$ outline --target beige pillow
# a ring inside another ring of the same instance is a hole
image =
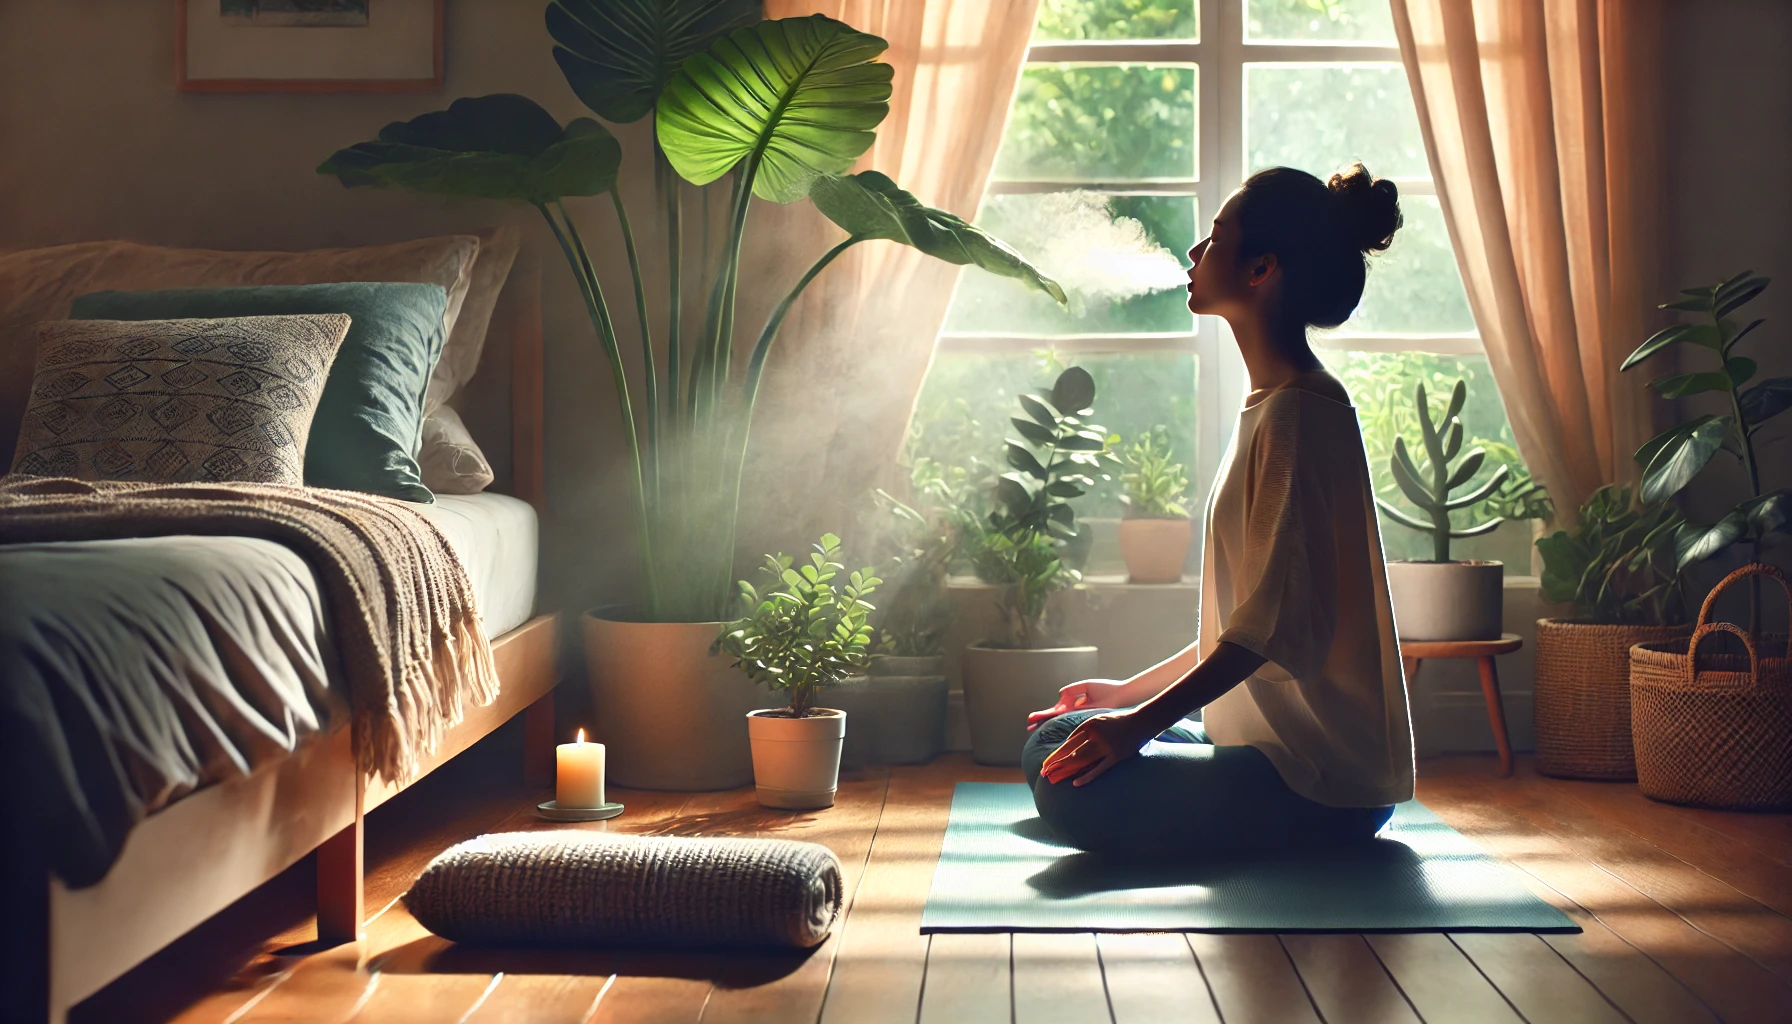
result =
[[[35,324],[66,318],[74,298],[93,291],[309,284],[364,281],[439,284],[448,292],[444,326],[451,338],[470,284],[480,239],[472,235],[455,235],[374,246],[291,252],[241,252],[168,248],[121,241],[97,241],[0,254],[0,452],[11,450],[27,400],[26,392],[35,353]]]
[[[478,367],[494,309],[516,259],[520,246],[520,232],[512,226],[504,225],[477,232],[479,244],[463,302],[428,386],[423,407],[426,416],[442,407],[473,377]]]
[[[11,471],[30,475],[143,481],[245,481],[302,486],[306,438],[332,362],[351,322],[346,314],[145,321],[76,320],[44,323],[38,330],[38,359]]]
[[[423,484],[436,494],[472,494],[481,492],[494,481],[494,471],[452,406],[445,405],[423,419],[421,452],[418,459]]]

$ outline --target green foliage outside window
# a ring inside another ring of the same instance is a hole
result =
[[[1247,39],[1251,41],[1354,42],[1393,46],[1396,42],[1388,0],[1248,0],[1246,14]]]
[[[1196,69],[1190,66],[1035,64],[1023,72],[1002,147],[996,160],[995,177],[1004,180],[1134,180],[1144,178],[1188,178],[1194,176],[1196,156]]]
[[[1033,38],[1042,41],[1162,39],[1194,39],[1198,37],[1198,0],[1041,0]]]

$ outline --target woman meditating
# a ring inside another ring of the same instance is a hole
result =
[[[1127,680],[1087,680],[1064,687],[1058,705],[1033,714],[1023,762],[1040,816],[1058,836],[1085,850],[1136,856],[1189,858],[1360,841],[1372,837],[1413,792],[1413,753],[1405,689],[1364,447],[1350,398],[1308,347],[1308,329],[1336,327],[1351,314],[1364,292],[1367,253],[1386,250],[1401,222],[1396,186],[1356,165],[1326,182],[1292,168],[1274,167],[1251,176],[1215,216],[1210,235],[1192,249],[1188,307],[1229,321],[1252,385],[1207,508],[1198,638],[1181,652]],[[1184,719],[1204,707],[1200,724]]]

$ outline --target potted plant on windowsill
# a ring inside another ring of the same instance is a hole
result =
[[[1403,437],[1396,437],[1390,462],[1393,477],[1403,494],[1428,517],[1422,520],[1378,498],[1375,504],[1395,523],[1431,535],[1435,557],[1428,561],[1393,560],[1386,565],[1398,637],[1410,641],[1497,640],[1502,634],[1503,563],[1496,561],[1453,561],[1450,557],[1450,540],[1488,535],[1506,520],[1497,514],[1475,525],[1456,529],[1450,515],[1477,506],[1499,493],[1510,475],[1509,467],[1501,465],[1485,482],[1457,498],[1451,494],[1468,484],[1486,461],[1486,451],[1479,446],[1463,454],[1464,428],[1459,416],[1468,396],[1465,381],[1456,382],[1440,422],[1434,418],[1423,383],[1416,385],[1415,401],[1423,449],[1423,462],[1414,460]]]
[[[1174,462],[1167,427],[1154,427],[1125,448],[1121,459],[1125,467],[1120,477],[1126,489],[1121,499],[1125,512],[1119,527],[1119,542],[1131,583],[1143,584],[1180,583],[1192,536],[1192,525],[1185,501],[1189,483],[1185,466]]]
[[[609,745],[612,781],[650,789],[705,790],[743,785],[752,771],[738,720],[752,694],[708,645],[729,609],[742,471],[762,373],[784,318],[809,283],[852,246],[880,239],[910,245],[936,258],[1017,278],[1063,302],[1064,292],[1011,249],[951,213],[927,207],[880,172],[846,173],[872,145],[888,107],[893,69],[877,59],[888,43],[823,15],[762,21],[758,0],[554,0],[545,10],[555,60],[578,99],[606,123],[630,123],[652,116],[656,217],[668,266],[657,280],[644,269],[620,180],[622,144],[599,119],[579,117],[564,126],[533,100],[510,94],[458,99],[445,109],[386,126],[375,139],[337,151],[318,170],[350,185],[527,203],[541,213],[568,265],[608,365],[627,458],[625,479],[639,591],[625,606],[595,610],[584,617],[585,652],[597,710],[596,737]],[[749,209],[755,199],[784,205],[808,199],[846,235],[816,260],[770,312],[749,353],[736,354],[736,314]],[[635,315],[618,323],[568,200],[607,195],[619,230],[606,243],[626,253]],[[716,258],[686,259],[685,184],[701,188],[727,178],[730,196]],[[710,100],[723,83],[754,82],[725,105]],[[685,315],[697,296],[706,297],[701,318]],[[700,264],[704,280],[686,281],[689,263]]]
[[[843,710],[816,707],[817,690],[838,684],[867,664],[873,631],[868,619],[873,606],[865,600],[881,582],[868,567],[841,579],[840,538],[827,533],[814,548],[807,563],[797,568],[787,555],[767,556],[761,572],[769,578],[763,593],[744,580],[738,584],[746,614],[724,626],[714,645],[752,680],[788,694],[787,707],[752,711],[747,714],[755,785],[759,802],[766,807],[803,810],[833,805],[847,720]]]
[[[1077,583],[1081,575],[1063,562],[1064,543],[1079,530],[1071,502],[1095,483],[1090,474],[1114,459],[1105,429],[1086,420],[1096,397],[1094,380],[1082,367],[1071,367],[1062,373],[1047,393],[1019,398],[1025,416],[1010,419],[1022,439],[1006,443],[1007,462],[1014,470],[999,477],[995,494],[998,507],[966,542],[978,577],[998,586],[1007,636],[973,644],[963,653],[961,677],[974,760],[984,764],[1017,765],[1026,739],[1026,714],[1054,702],[1061,686],[1097,674],[1097,648],[1061,642],[1051,630],[1048,615],[1051,595]]]
[[[1535,543],[1544,564],[1540,582],[1545,601],[1573,606],[1572,616],[1542,618],[1537,624],[1533,709],[1538,771],[1551,776],[1624,781],[1635,778],[1628,655],[1633,644],[1687,639],[1690,634],[1686,605],[1675,563],[1674,542],[1685,520],[1670,503],[1637,504],[1628,488],[1606,485],[1584,502],[1573,530],[1558,530]]]

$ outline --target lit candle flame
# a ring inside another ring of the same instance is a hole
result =
[[[578,730],[577,739],[578,743],[585,743],[585,732],[582,728]]]

